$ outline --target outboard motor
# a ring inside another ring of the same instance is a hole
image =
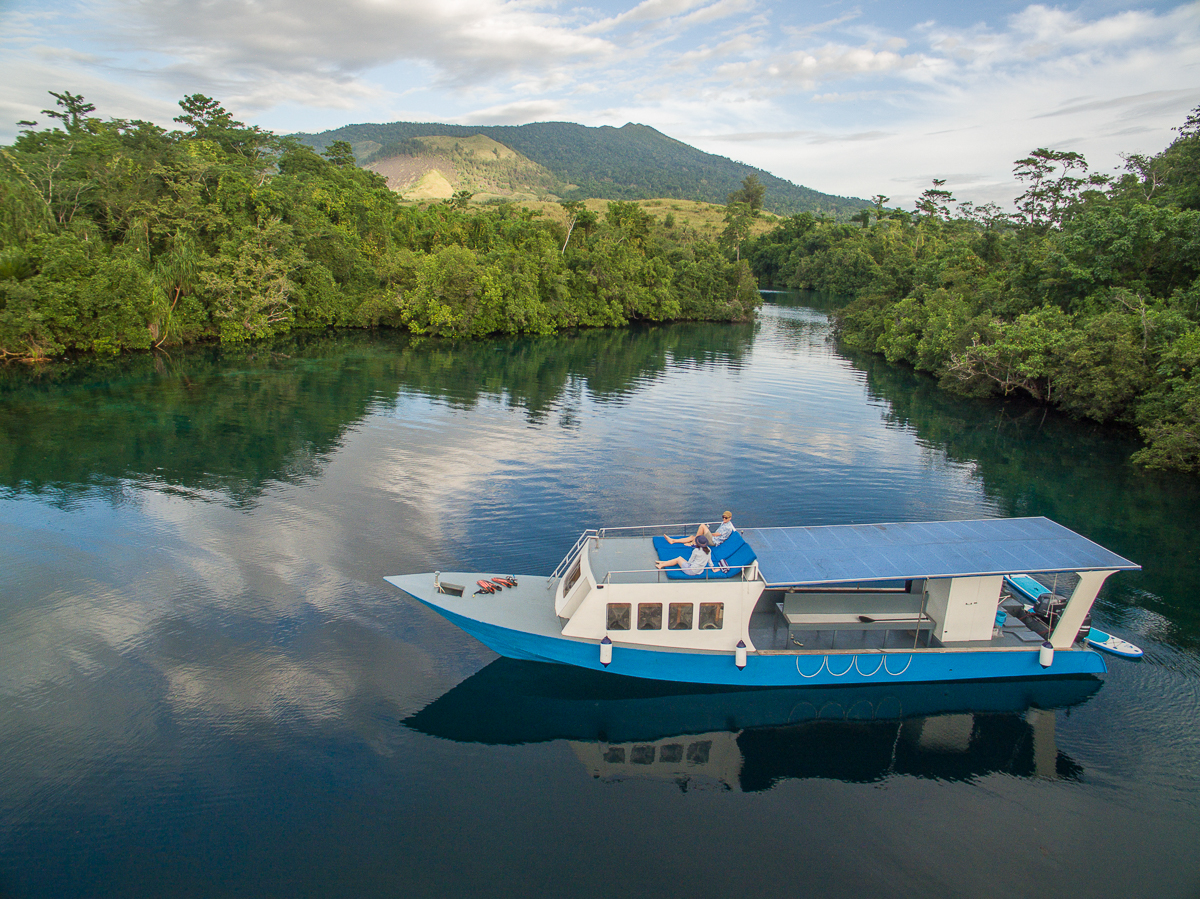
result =
[[[1054,593],[1045,593],[1038,600],[1031,615],[1045,627],[1046,632],[1043,636],[1048,635],[1051,627],[1061,616],[1067,604],[1067,598]],[[1090,607],[1084,618],[1079,632],[1076,640],[1083,640],[1090,629],[1092,620]]]

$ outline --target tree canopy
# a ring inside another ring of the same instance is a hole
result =
[[[940,179],[918,199],[915,213],[887,207],[888,197],[877,195],[873,223],[838,224],[796,214],[743,249],[762,283],[830,291],[853,299],[838,315],[843,342],[936,375],[945,387],[972,394],[1023,394],[1080,417],[1138,430],[1147,444],[1134,458],[1147,466],[1200,471],[1200,107],[1189,115],[1171,145],[1155,156],[1127,155],[1124,173],[1115,179],[1091,173],[1081,154],[1040,148],[1014,164],[1025,191],[1015,200],[1016,214],[1007,216],[996,205],[958,202]]]
[[[43,131],[32,123],[11,146],[0,148],[0,357],[34,360],[75,352],[113,353],[214,339],[238,343],[299,329],[390,326],[432,336],[471,337],[494,333],[550,333],[560,329],[679,319],[745,320],[760,302],[755,281],[746,263],[731,259],[714,243],[685,228],[668,229],[633,203],[613,202],[603,219],[577,213],[571,224],[508,205],[469,210],[469,192],[460,192],[450,203],[420,207],[404,204],[378,175],[355,166],[349,144],[332,141],[321,155],[303,144],[236,121],[216,100],[196,93],[180,100],[179,130],[169,131],[146,121],[95,118],[83,97],[65,92]]]

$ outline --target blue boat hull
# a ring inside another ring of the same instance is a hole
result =
[[[1037,647],[1027,650],[932,650],[847,653],[749,653],[745,669],[738,669],[732,653],[669,651],[614,645],[611,665],[601,665],[599,647],[595,642],[523,632],[467,618],[428,602],[424,603],[502,656],[531,661],[552,662],[639,678],[700,684],[773,687],[786,686],[937,682],[1101,674],[1108,668],[1098,652],[1079,647],[1056,651],[1051,666],[1042,668]]]

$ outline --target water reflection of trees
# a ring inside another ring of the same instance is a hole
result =
[[[570,335],[455,343],[413,339],[397,334],[296,335],[252,348],[202,347],[168,356],[147,354],[26,369],[11,367],[0,370],[0,484],[17,492],[55,492],[68,498],[82,490],[112,490],[126,478],[145,478],[187,490],[215,491],[238,502],[251,502],[269,481],[298,481],[313,474],[351,426],[408,391],[459,408],[472,408],[487,396],[524,410],[532,422],[543,422],[571,385],[582,386],[594,401],[618,401],[674,364],[739,364],[752,339],[754,325],[683,324],[588,331]],[[558,420],[571,427],[569,409]]]
[[[936,381],[907,367],[888,364],[882,357],[839,350],[866,374],[869,395],[884,404],[884,419],[889,426],[912,430],[920,440],[956,461],[973,465],[986,493],[1006,515],[1049,517],[1143,565],[1144,571],[1121,576],[1108,585],[1101,597],[1123,613],[1148,608],[1159,612],[1180,628],[1173,638],[1192,643],[1200,631],[1200,608],[1189,600],[1200,571],[1193,536],[1200,524],[1200,485],[1194,477],[1140,470],[1128,462],[1136,437],[1064,416],[1020,400],[965,399],[939,389]]]

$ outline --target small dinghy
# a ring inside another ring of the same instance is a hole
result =
[[[1116,655],[1128,658],[1140,658],[1145,654],[1141,648],[1123,639],[1111,635],[1092,626],[1085,639],[1089,645]]]

